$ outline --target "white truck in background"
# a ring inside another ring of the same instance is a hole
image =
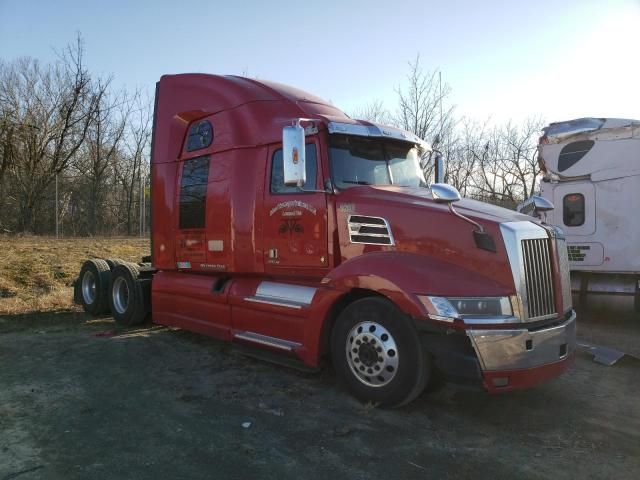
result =
[[[538,158],[543,175],[540,185],[540,197],[531,198],[519,206],[518,210],[541,218],[547,223],[558,226],[564,231],[567,242],[573,294],[578,294],[579,304],[584,305],[590,295],[633,295],[635,312],[640,313],[640,120],[606,118],[583,118],[574,120],[552,123],[544,129],[538,145]]]

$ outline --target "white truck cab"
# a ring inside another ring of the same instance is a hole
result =
[[[554,205],[553,209],[537,208],[534,197],[519,206],[520,211],[533,214],[563,230],[567,240],[573,292],[579,294],[582,305],[590,294],[631,295],[635,297],[634,307],[640,313],[640,120],[609,118],[582,118],[574,120],[552,123],[544,129],[538,145],[538,158],[543,174],[539,195]]]

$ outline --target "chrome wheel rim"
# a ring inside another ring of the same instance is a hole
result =
[[[113,306],[117,313],[122,314],[126,312],[128,306],[129,300],[129,289],[126,280],[122,277],[117,277],[113,283],[112,294]]]
[[[382,387],[390,383],[397,374],[399,359],[399,353],[393,336],[380,324],[373,322],[361,322],[354,326],[347,337],[346,344],[346,353],[347,361],[351,370],[359,381],[369,387]]]
[[[82,278],[82,294],[84,302],[88,305],[93,304],[96,298],[96,283],[94,275],[91,271],[87,270],[84,274]]]

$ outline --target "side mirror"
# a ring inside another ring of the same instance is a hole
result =
[[[298,119],[295,125],[284,127],[282,140],[283,148],[284,183],[288,186],[295,186],[302,187],[306,181],[305,152],[305,132]]]
[[[534,195],[516,207],[518,212],[532,216],[537,217],[540,212],[544,212],[552,210],[555,208],[552,202],[538,195]]]
[[[440,203],[448,203],[450,204],[461,200],[461,196],[458,190],[454,187],[450,185],[442,183],[433,183],[430,187],[433,198],[435,202]]]
[[[543,197],[534,194],[533,199],[534,208],[536,211],[543,212],[552,210],[555,208],[553,203]]]

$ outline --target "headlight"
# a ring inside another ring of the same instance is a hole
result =
[[[517,299],[508,297],[450,297],[418,296],[421,301],[429,313],[430,318],[437,320],[452,321],[456,318],[461,318],[504,317],[508,318],[519,317]],[[515,302],[515,310],[512,305],[512,301]]]

